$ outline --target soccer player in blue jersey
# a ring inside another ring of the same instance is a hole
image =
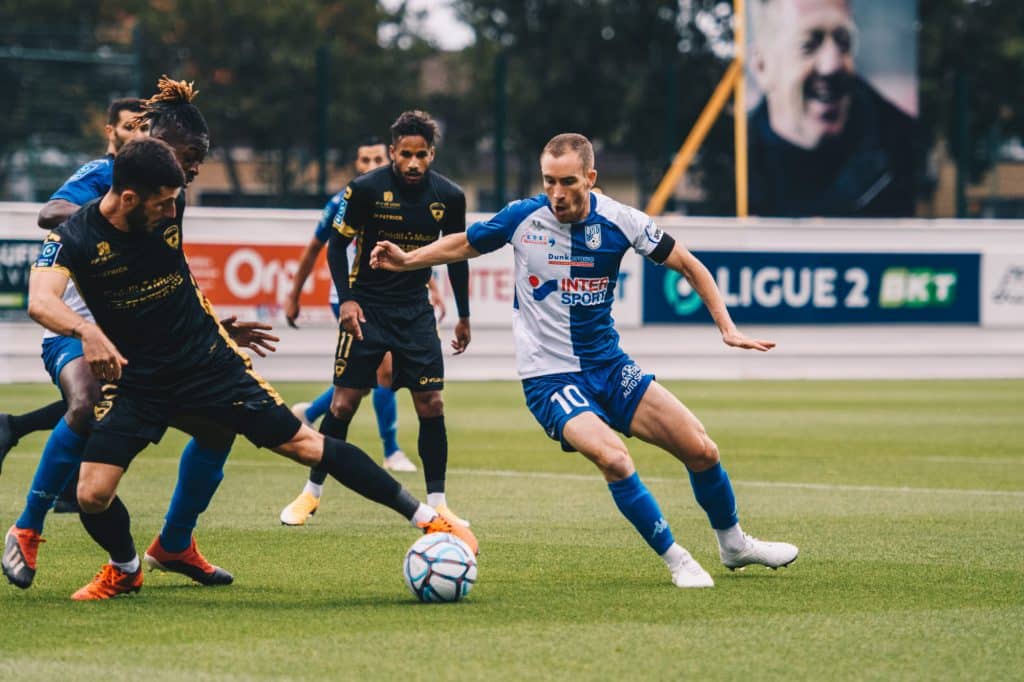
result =
[[[654,497],[639,478],[624,442],[615,434],[634,435],[669,452],[686,466],[696,499],[707,514],[718,540],[721,562],[731,570],[755,563],[775,569],[795,561],[799,548],[787,543],[762,541],[748,535],[740,528],[733,491],[715,445],[695,415],[621,350],[610,312],[621,258],[629,248],[685,277],[707,306],[727,346],[768,352],[776,344],[739,333],[708,270],[686,249],[661,231],[646,214],[591,191],[597,179],[592,144],[582,135],[567,133],[551,138],[540,155],[544,194],[512,203],[494,217],[408,253],[390,242],[379,242],[371,255],[371,267],[402,271],[464,260],[511,244],[515,252],[516,301],[513,314],[518,369],[529,409],[551,438],[560,441],[565,451],[579,451],[602,471],[616,505],[668,567],[677,587],[712,587],[713,579],[683,547],[676,543]]]
[[[56,497],[77,473],[93,416],[93,406],[100,398],[100,386],[91,370],[80,339],[47,332],[43,344],[44,364],[67,401],[67,412],[53,430],[40,459],[23,512],[7,533],[1,566],[9,581],[22,589],[29,587],[34,579],[45,517]],[[204,511],[223,476],[223,465],[235,435],[228,430],[194,420],[185,426],[195,436],[183,451],[178,481],[162,530],[145,555],[150,566],[182,573],[196,581],[207,585],[228,584],[234,579],[229,572],[209,563],[196,548],[192,532],[199,514]],[[132,135],[146,133],[151,126],[153,135],[171,144],[190,182],[197,174],[209,145],[209,135],[200,111],[190,102],[196,92],[186,83],[163,78],[160,82],[160,92],[145,103]],[[110,189],[114,154],[82,166],[56,193],[40,214],[39,221],[42,227],[54,227],[78,211],[78,207],[102,196]],[[273,350],[268,341],[277,340],[260,330],[266,326],[229,320],[225,324],[235,341],[262,355],[261,347]],[[62,300],[76,314],[91,321],[92,316],[70,279]],[[110,144],[118,149],[127,141],[123,137]]]
[[[134,125],[137,117],[142,113],[144,100],[136,98],[126,98],[113,101],[108,108],[107,123],[104,128],[108,144],[105,157],[91,161],[78,169],[50,199],[41,210],[38,217],[40,228],[53,229],[87,200],[99,196],[107,190],[104,184],[109,179],[109,169],[114,156],[124,143],[138,135],[148,133],[148,124]],[[36,431],[52,430],[68,410],[68,403],[63,399],[21,415],[0,414],[0,465],[10,449],[17,445],[19,438]],[[76,481],[72,480],[58,499],[55,508],[56,512],[78,512],[74,489]],[[53,357],[58,357],[58,364],[67,365],[73,358],[74,352],[59,347],[61,342],[45,341],[56,336],[47,331],[44,335],[44,349],[49,342]],[[72,284],[66,300],[75,308],[77,295]],[[76,405],[84,405],[86,398],[80,400],[76,397]],[[76,367],[72,366],[67,371],[74,372]]]

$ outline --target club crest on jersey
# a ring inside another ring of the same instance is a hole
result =
[[[384,202],[391,203],[394,201],[394,195],[392,191],[384,191],[382,195],[382,199]]]
[[[105,399],[97,402],[93,407],[94,413],[94,419],[98,422],[102,420],[110,410],[112,407],[112,399]]]
[[[445,214],[446,207],[444,203],[438,202],[434,202],[429,205],[429,209],[435,221],[440,222],[443,218]]]
[[[109,242],[105,241],[101,241],[96,244],[97,256],[89,262],[92,265],[99,265],[107,262],[113,259],[117,255],[113,253]]]
[[[592,250],[596,250],[600,248],[602,243],[602,227],[599,223],[598,225],[589,225],[585,226],[585,243],[588,248]]]
[[[163,236],[164,240],[171,249],[178,249],[180,246],[180,235],[179,226],[176,224],[164,229]]]

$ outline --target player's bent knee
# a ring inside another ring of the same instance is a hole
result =
[[[69,402],[67,411],[65,415],[65,420],[72,430],[80,434],[87,432],[89,429],[93,415],[93,406],[95,401],[88,398],[88,396],[80,396],[74,398]]]
[[[335,418],[345,420],[350,420],[354,415],[362,398],[363,392],[358,392],[353,395],[341,392],[336,387],[329,409],[331,413]],[[369,393],[368,389],[365,393]]]
[[[632,475],[635,471],[635,466],[631,457],[626,449],[613,448],[602,453],[595,462],[604,475],[607,480],[612,481],[625,479]]]
[[[275,452],[306,466],[313,467],[320,463],[323,453],[324,436],[306,425],[303,425],[292,439],[280,445],[270,448]]]
[[[97,514],[106,510],[110,505],[114,496],[114,491],[102,491],[87,486],[80,483],[77,489],[77,496],[79,505],[82,511],[87,514]]]
[[[688,458],[687,464],[689,468],[695,471],[702,471],[710,468],[719,462],[720,457],[717,445],[706,433],[702,433],[700,438],[702,446],[700,450]]]
[[[442,395],[440,391],[430,391],[424,393],[414,394],[414,402],[417,415],[423,418],[428,418],[442,416],[444,412],[444,404]]]

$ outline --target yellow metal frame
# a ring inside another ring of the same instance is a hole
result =
[[[747,147],[747,122],[745,100],[745,78],[744,73],[746,32],[744,0],[734,0],[734,26],[735,56],[699,117],[674,158],[647,205],[646,212],[653,216],[661,214],[669,197],[692,161],[715,121],[723,109],[731,94],[734,99],[734,142],[736,190],[736,215],[745,218],[748,214],[748,170]]]

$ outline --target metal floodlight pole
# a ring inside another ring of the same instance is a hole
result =
[[[505,150],[507,103],[507,51],[503,46],[495,58],[495,121],[494,144],[494,196],[496,204],[496,211],[502,209],[506,202],[506,165]]]
[[[329,101],[328,92],[329,88],[328,61],[328,53],[326,45],[321,44],[316,49],[315,56],[317,87],[317,161],[318,165],[317,182],[317,191],[321,199],[327,195],[327,179],[328,111]]]
[[[744,218],[748,216],[748,137],[745,95],[746,82],[745,73],[746,49],[745,0],[734,0],[734,31],[735,61],[740,67],[735,83],[734,96],[734,147],[735,169],[736,217]]]
[[[742,69],[738,61],[734,60],[729,67],[677,153],[670,167],[662,179],[646,207],[645,212],[653,216],[660,215],[675,186],[686,170],[733,91]]]

